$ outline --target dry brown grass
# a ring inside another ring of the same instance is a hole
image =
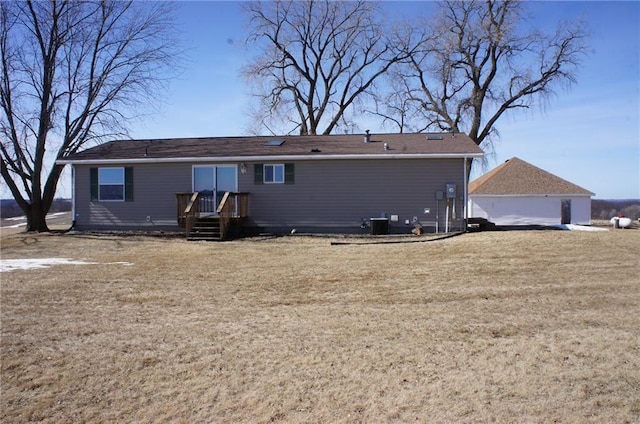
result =
[[[67,265],[2,273],[1,422],[323,422],[638,422],[640,418],[640,292],[639,271],[640,230],[619,230],[599,233],[548,231],[477,233],[427,243],[331,246],[327,238],[293,237],[214,243],[139,237],[3,234],[2,259],[62,257],[99,263],[85,266]],[[108,263],[133,262],[132,267]]]

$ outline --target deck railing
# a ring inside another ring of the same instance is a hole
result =
[[[220,220],[220,231],[221,239],[225,239],[231,225],[232,218],[246,218],[248,215],[248,193],[225,192],[220,202],[217,210]]]
[[[216,214],[216,209],[215,200],[213,194],[204,192],[197,193],[188,192],[176,193],[177,217],[178,224],[182,227],[186,226],[187,209],[191,215],[199,216],[204,213]]]
[[[197,193],[192,193],[191,197],[184,210],[185,222],[185,228],[187,236],[190,234],[196,222],[200,215],[200,193],[196,192]]]
[[[177,205],[177,221],[180,226],[185,228],[187,234],[189,234],[200,217],[206,214],[216,214],[220,217],[221,239],[225,238],[230,227],[232,219],[239,218],[246,218],[248,215],[248,193],[244,192],[225,192],[216,208],[213,194],[199,192],[193,193],[176,193]]]

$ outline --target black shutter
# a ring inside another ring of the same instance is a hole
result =
[[[125,177],[125,184],[124,188],[125,196],[125,202],[129,202],[133,201],[133,167],[125,167],[124,171]]]
[[[90,195],[91,201],[97,201],[99,198],[99,191],[98,172],[98,168],[90,168]]]
[[[294,163],[288,163],[284,165],[285,180],[285,184],[294,184],[295,182],[295,170]]]
[[[264,169],[263,164],[254,164],[254,183],[257,184],[264,184],[264,175],[263,177]]]

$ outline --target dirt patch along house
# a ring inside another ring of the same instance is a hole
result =
[[[197,220],[227,216],[241,231],[280,233],[292,231],[322,233],[350,233],[369,232],[373,224],[383,233],[409,233],[414,226],[420,224],[428,231],[453,231],[466,228],[464,207],[467,201],[467,171],[472,159],[484,154],[468,136],[459,133],[417,134],[367,134],[267,137],[228,137],[127,140],[113,141],[85,150],[58,162],[72,167],[74,228],[81,230],[148,230],[181,231],[183,227],[197,227]]]

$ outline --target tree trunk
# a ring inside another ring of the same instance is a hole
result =
[[[27,219],[27,225],[26,232],[48,232],[49,230],[46,221],[46,217],[47,211],[42,210],[42,207],[34,207],[34,205],[31,205],[26,215]],[[42,206],[41,202],[39,206]]]
[[[127,135],[126,118],[136,116],[135,107],[144,105],[154,98],[155,88],[160,88],[169,75],[180,73],[174,65],[181,65],[182,57],[173,34],[176,28],[172,18],[176,9],[167,2],[101,1],[80,1],[56,1],[0,2],[0,124],[2,136],[0,146],[0,174],[27,218],[27,232],[45,232],[49,229],[45,218],[52,205],[63,166],[55,165],[51,168],[49,161],[64,158],[75,153],[87,144],[101,142],[105,136]],[[157,72],[158,67],[165,67],[170,73]]]

